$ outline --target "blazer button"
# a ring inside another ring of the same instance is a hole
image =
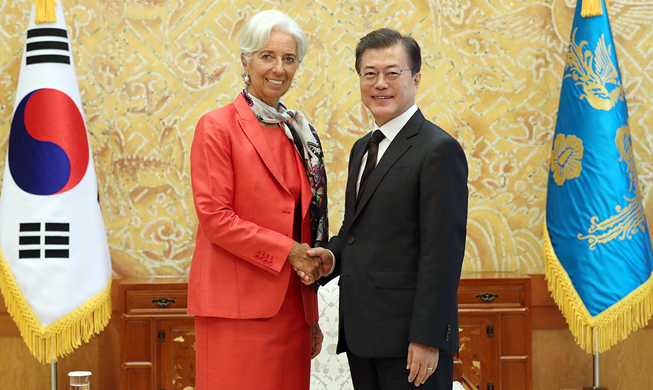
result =
[[[355,239],[352,235],[350,238],[349,236],[348,242],[349,244],[353,244],[355,240]]]

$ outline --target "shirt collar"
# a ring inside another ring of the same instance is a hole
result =
[[[406,124],[417,110],[416,104],[414,104],[403,113],[397,117],[387,122],[387,123],[380,127],[379,128],[375,121],[375,129],[380,129],[388,141],[392,142],[399,132]]]

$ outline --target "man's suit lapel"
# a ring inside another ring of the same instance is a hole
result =
[[[351,157],[351,167],[348,173],[348,178],[346,190],[346,197],[345,201],[346,213],[349,215],[354,215],[356,199],[356,186],[361,166],[363,156],[366,150],[366,147],[372,134],[367,134],[356,145]]]
[[[245,134],[252,144],[268,169],[285,190],[289,192],[283,177],[281,169],[262,131],[259,122],[242,95],[239,95],[233,103],[236,108],[240,117],[238,121]]]
[[[410,138],[417,134],[424,118],[419,109],[411,118],[397,135],[384,153],[370,177],[364,192],[354,215],[355,220],[361,211],[372,196],[374,192],[385,176],[390,169],[403,154],[412,146],[412,142]],[[356,179],[360,169],[362,154],[358,162],[358,168],[356,171]],[[355,195],[353,201],[355,205]]]

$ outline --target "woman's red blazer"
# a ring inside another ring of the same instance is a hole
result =
[[[196,243],[189,277],[188,312],[193,315],[239,319],[272,318],[281,308],[291,276],[296,277],[287,259],[293,242],[295,200],[284,183],[278,159],[271,151],[257,119],[243,97],[239,95],[233,103],[205,114],[198,122],[191,150],[191,173],[194,202],[199,221]],[[311,191],[305,172],[300,168],[302,227],[302,241],[311,245],[309,211]],[[317,317],[315,288],[301,284],[307,324],[312,325]]]

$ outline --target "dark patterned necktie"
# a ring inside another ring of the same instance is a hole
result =
[[[378,148],[379,144],[385,137],[383,133],[379,130],[375,130],[372,135],[368,143],[367,148],[367,156],[366,163],[361,179],[359,187],[358,195],[356,201],[356,207],[357,207],[371,175],[375,168],[377,162]]]

